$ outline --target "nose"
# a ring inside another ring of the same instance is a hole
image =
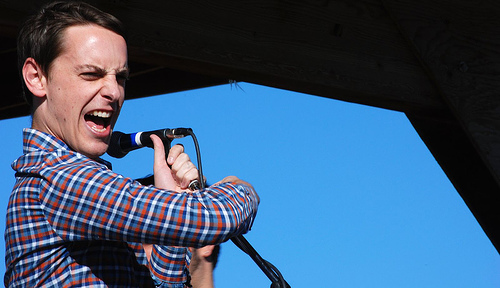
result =
[[[115,101],[119,101],[120,99],[124,97],[124,83],[122,83],[117,79],[116,75],[110,74],[103,78],[103,84],[101,88],[101,95],[109,101],[113,102]]]

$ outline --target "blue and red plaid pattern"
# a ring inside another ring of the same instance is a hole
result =
[[[132,179],[114,173],[105,165],[69,149],[64,142],[48,134],[32,129],[24,129],[24,154],[11,165],[17,173],[16,182],[9,200],[5,235],[6,245],[6,271],[4,282],[7,287],[151,287],[161,281],[163,287],[183,287],[190,256],[187,248],[223,242],[236,235],[247,232],[253,223],[258,204],[258,197],[250,187],[226,183],[191,193],[179,193],[141,185]],[[149,264],[141,243],[155,243]]]

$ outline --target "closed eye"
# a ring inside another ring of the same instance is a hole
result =
[[[123,86],[128,79],[129,81],[129,75],[128,70],[123,70],[125,71],[121,71],[116,74],[116,79],[119,84]]]
[[[106,73],[106,71],[105,70],[95,66],[90,66],[83,69],[80,74],[83,79],[91,81],[100,79],[101,78],[105,77]]]
[[[98,72],[84,72],[86,73],[81,73],[80,75],[83,79],[91,81],[93,80],[97,80],[103,77],[103,74],[102,74]]]
[[[97,67],[93,65],[86,65],[81,68],[82,71],[79,74],[82,79],[89,81],[95,81],[103,78],[107,76],[108,72],[104,69]],[[129,77],[129,72],[128,68],[123,68],[125,69],[119,70],[117,71],[115,75],[116,80],[119,85],[124,86],[126,81]]]

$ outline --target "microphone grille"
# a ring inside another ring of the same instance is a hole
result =
[[[128,152],[123,150],[120,144],[120,140],[123,135],[125,135],[124,133],[117,131],[112,133],[109,145],[107,150],[107,154],[112,157],[117,158],[122,158],[129,153]]]

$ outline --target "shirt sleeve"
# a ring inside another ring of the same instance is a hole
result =
[[[174,248],[165,246],[199,247],[204,245],[221,243],[237,235],[246,233],[252,226],[258,208],[258,197],[251,187],[229,183],[225,183],[190,193],[181,193],[144,186],[133,180],[114,173],[103,165],[84,157],[77,160],[66,155],[53,155],[45,160],[44,166],[37,171],[28,171],[37,173],[44,178],[39,200],[49,222],[57,234],[66,241],[93,240],[108,240],[157,244],[152,254],[152,271],[163,280],[175,282],[180,279],[179,275],[185,273],[187,254],[185,248]]]
[[[149,243],[171,246],[196,247],[212,244],[220,243],[232,237],[246,232],[250,229],[257,211],[258,199],[254,191],[249,186],[226,183],[191,193],[181,193],[141,185],[132,179],[123,177],[113,172],[102,165],[89,159],[74,163],[67,163],[58,158],[53,163],[47,161],[47,168],[40,171],[41,176],[46,179],[39,197],[47,218],[60,237],[69,241],[100,239]]]
[[[158,287],[184,287],[183,283],[187,282],[188,268],[188,263],[190,262],[191,254],[188,248],[168,246],[155,245],[151,254],[150,267],[152,277]]]

